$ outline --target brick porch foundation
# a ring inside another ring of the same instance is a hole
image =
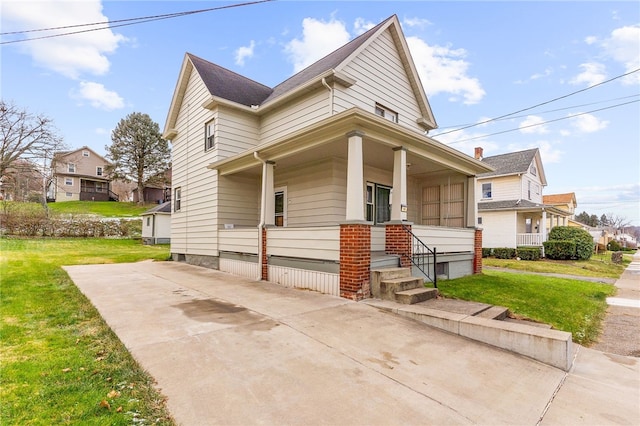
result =
[[[474,236],[474,249],[473,272],[474,274],[478,274],[482,273],[482,229],[476,228]]]
[[[368,224],[353,223],[353,224],[340,224],[340,296],[357,301],[370,296],[370,273],[371,251],[371,230]]]
[[[385,252],[388,254],[400,255],[400,262],[402,267],[411,267],[411,259],[404,255],[407,255],[411,256],[412,252],[411,241],[411,235],[403,227],[403,226],[411,230],[411,224],[399,224],[387,224],[385,227]]]

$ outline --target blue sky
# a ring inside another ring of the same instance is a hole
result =
[[[187,51],[272,87],[389,16],[398,15],[439,127],[429,135],[471,156],[475,146],[482,146],[487,156],[536,147],[540,148],[548,183],[543,194],[576,192],[579,212],[594,214],[612,213],[640,226],[640,72],[632,72],[640,68],[640,8],[636,1],[497,2],[366,1],[276,1],[67,36],[1,45],[1,98],[52,118],[70,148],[88,146],[103,155],[117,122],[131,112],[146,112],[163,128],[183,56]],[[2,32],[126,19],[232,5],[225,1],[47,1],[3,0],[0,7]],[[443,134],[461,127],[519,111],[582,90],[577,94],[485,124]],[[2,35],[1,42],[52,34],[32,33],[21,35]],[[630,71],[630,76],[605,82]]]

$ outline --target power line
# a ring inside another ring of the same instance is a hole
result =
[[[62,33],[16,40],[0,42],[0,45],[45,39],[71,35],[101,30],[120,27],[161,20],[201,13],[232,8],[253,5],[273,1],[275,0],[257,0],[255,1],[204,9],[190,11],[178,12],[167,14],[117,20],[64,26],[47,28],[8,32],[1,32],[0,36],[22,34],[37,32],[50,31],[100,25],[104,27],[87,29]],[[115,23],[119,23],[116,25],[111,25]]]
[[[640,93],[633,95],[615,98],[605,100],[582,104],[569,106],[567,107],[543,111],[535,113],[537,114],[544,114],[562,111],[578,108],[609,102],[622,100],[640,96]],[[467,124],[449,125],[451,126],[437,127],[440,129],[458,128],[458,127],[471,125],[476,123],[465,123]],[[493,120],[495,121],[500,121],[509,119],[526,117],[526,115],[521,115],[517,116],[513,116]]]
[[[640,71],[640,68],[633,70],[596,84],[570,93],[523,109],[494,118],[486,120],[456,129],[430,136],[433,137],[441,136],[443,135],[456,132],[495,121],[526,111],[563,99],[613,81],[627,76]]]
[[[527,128],[529,128],[559,121],[574,118],[583,115],[601,111],[618,107],[634,103],[640,102],[640,100],[636,100],[627,102],[593,110],[555,119],[549,120],[520,127],[484,135],[459,140],[447,143],[448,145],[480,139],[488,137],[521,130]],[[433,135],[432,138],[436,138]]]

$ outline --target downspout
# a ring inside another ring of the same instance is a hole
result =
[[[334,92],[333,90],[326,81],[326,77],[323,77],[321,81],[324,86],[328,89],[330,93],[329,100],[329,115],[333,115]]]
[[[261,206],[260,221],[258,226],[258,230],[259,234],[258,243],[259,271],[257,279],[258,281],[262,280],[262,276],[263,242],[263,228],[265,224],[266,210],[266,187],[267,183],[265,178],[267,171],[267,165],[266,161],[259,157],[258,152],[254,150],[254,158],[261,162],[263,166],[262,175],[262,183]]]

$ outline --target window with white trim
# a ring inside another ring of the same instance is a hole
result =
[[[275,198],[275,213],[274,222],[276,226],[282,227],[286,226],[287,206],[286,186],[281,188],[276,188],[274,192]]]
[[[72,186],[73,184],[73,178],[65,178],[65,185],[68,186]]]
[[[67,164],[68,168],[68,173],[75,173],[76,171],[76,165],[73,163],[69,163]]]
[[[103,176],[103,167],[99,166],[97,166],[96,169],[96,175],[99,176]]]
[[[207,151],[214,148],[215,142],[215,120],[211,120],[211,121],[206,123],[205,126],[205,151]]]
[[[375,111],[375,114],[385,118],[395,123],[398,123],[398,113],[389,109],[388,108],[376,103],[374,111]]]
[[[174,211],[180,211],[181,207],[181,188],[179,187],[174,189]]]
[[[89,151],[87,150],[83,150],[82,152],[82,156],[85,157],[89,157],[90,155]]]
[[[530,173],[535,176],[536,176],[537,172],[537,170],[534,164],[531,164],[530,169]]]
[[[482,198],[485,199],[491,199],[492,197],[492,183],[488,182],[490,183],[482,183]]]

